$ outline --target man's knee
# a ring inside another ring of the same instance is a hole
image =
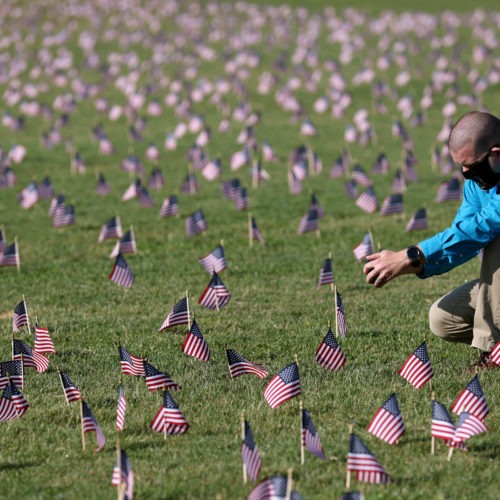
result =
[[[464,319],[440,307],[440,300],[433,303],[429,311],[429,326],[432,333],[437,336],[447,341],[454,342],[460,342],[469,343],[472,339],[472,324],[470,324]]]

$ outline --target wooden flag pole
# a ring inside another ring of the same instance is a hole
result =
[[[301,460],[301,461],[302,466],[305,462],[304,444],[303,441],[303,428],[302,430],[303,424],[303,402],[301,398],[299,406],[300,412],[299,416],[300,420],[300,440]]]
[[[338,328],[337,309],[337,288],[335,284],[334,289],[334,303],[335,323],[335,337],[338,338],[339,334]]]
[[[292,484],[293,478],[292,480],[293,473],[293,469],[291,468],[288,469],[287,478],[286,498],[286,500],[290,500],[291,498],[292,488]]]
[[[191,323],[190,318],[189,301],[188,295],[188,291],[187,289],[185,293],[186,299],[187,310],[188,320],[188,331],[189,331]]]
[[[132,240],[134,243],[134,255],[137,254],[137,249],[135,235],[134,229],[132,224],[130,227],[131,236]]]
[[[163,407],[163,418],[164,430],[163,428],[164,440],[168,439],[167,438],[167,425],[165,408]],[[164,384],[164,394],[166,391],[166,384]],[[163,406],[163,402],[162,401],[162,406]]]
[[[214,291],[215,295],[216,309],[218,313],[220,311],[219,307],[219,303],[217,291],[215,289]],[[213,273],[215,273],[215,268],[213,268]]]
[[[244,441],[246,436],[245,435],[245,427],[244,412],[241,412],[240,421],[241,419],[241,435],[242,441]],[[243,476],[243,481],[245,485],[248,481],[247,476],[247,470],[245,462],[243,460],[242,466]]]
[[[18,248],[18,244],[17,235],[14,239],[15,248],[16,260],[16,265],[18,273],[20,272],[20,256]]]
[[[258,160],[255,158],[253,158],[252,165],[252,188],[255,189],[258,187]]]
[[[435,437],[433,436],[431,436],[431,455],[434,456],[435,452]],[[434,401],[435,397],[435,393],[433,390],[431,394],[432,401]]]
[[[121,453],[119,437],[117,437],[116,448],[116,460],[118,472],[117,497],[118,500],[122,500],[123,497],[122,492],[122,486],[121,465]]]
[[[80,401],[80,408],[81,426],[81,430],[82,446],[82,450],[85,451],[86,447],[85,439],[85,435],[83,421],[83,398],[81,398]]]
[[[250,211],[248,214],[248,235],[249,247],[251,248],[253,247],[253,243],[252,224],[252,215]]]
[[[351,485],[351,473],[349,470],[349,466],[347,466],[346,481],[346,490],[349,490]],[[353,423],[349,424],[349,436],[350,434],[350,437],[353,432]]]
[[[23,295],[23,299],[24,307],[26,312],[27,320],[28,331],[31,337],[31,332],[29,316],[26,300],[24,294]]]

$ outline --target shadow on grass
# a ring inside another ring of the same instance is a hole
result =
[[[23,469],[35,466],[38,466],[42,464],[39,462],[22,462],[24,463],[3,464],[0,463],[0,472],[3,471],[14,470]]]

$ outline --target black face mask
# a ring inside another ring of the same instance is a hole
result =
[[[469,179],[476,183],[482,190],[486,191],[496,186],[500,183],[500,172],[498,172],[492,167],[497,163],[496,159],[490,158],[490,152],[485,158],[469,166],[467,172],[461,171],[465,179]]]

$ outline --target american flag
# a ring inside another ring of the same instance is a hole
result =
[[[323,208],[314,192],[311,195],[311,201],[309,209],[316,209],[318,213],[318,218],[323,218],[325,213]]]
[[[230,374],[231,378],[235,378],[241,375],[246,374],[255,374],[259,378],[264,378],[268,376],[268,372],[259,365],[251,362],[245,359],[245,358],[235,351],[230,349],[226,349],[227,356]]]
[[[147,208],[147,207],[151,207],[155,204],[153,199],[147,190],[143,185],[139,190],[138,197],[139,202],[141,206]]]
[[[18,303],[14,309],[13,324],[13,332],[19,332],[19,329],[24,326],[29,326],[29,318],[28,313],[25,302],[24,300]]]
[[[405,228],[406,233],[407,232],[419,230],[423,230],[427,229],[428,225],[427,217],[425,208],[419,208],[413,216],[409,221]]]
[[[331,178],[338,178],[343,176],[345,172],[345,169],[342,156],[339,156],[335,161],[331,168],[329,173]]]
[[[498,341],[494,346],[490,353],[489,357],[489,361],[490,360],[500,366],[500,341]]]
[[[17,243],[15,242],[11,244],[6,246],[5,247],[0,255],[0,267],[20,267],[20,260]]]
[[[8,383],[5,387],[3,391],[2,395],[0,399],[0,422],[3,422],[19,418],[19,415],[15,404],[12,397],[11,383]]]
[[[143,363],[143,358],[138,357],[131,355],[124,347],[120,346],[118,347],[120,359],[121,369],[122,374],[126,374],[136,376],[145,376],[145,373]]]
[[[164,199],[163,203],[160,209],[160,217],[165,217],[174,216],[179,213],[178,200],[177,195],[170,195]]]
[[[55,354],[55,350],[53,342],[50,336],[48,328],[41,327],[35,322],[35,332],[34,351],[41,353],[50,353]]]
[[[460,392],[450,410],[457,415],[464,411],[468,412],[481,419],[484,419],[489,412],[489,408],[484,395],[478,376],[476,374],[465,388]]]
[[[348,492],[344,493],[340,500],[364,500],[364,496],[363,495],[360,491],[355,490]]]
[[[384,200],[379,214],[384,216],[394,214],[398,214],[403,212],[403,196],[399,193],[395,193],[397,194],[392,194]]]
[[[3,226],[0,226],[0,253],[2,253],[5,248],[6,244],[6,240],[5,231]]]
[[[316,136],[317,134],[317,130],[311,120],[306,118],[302,123],[300,129],[300,134],[304,136]]]
[[[31,347],[21,340],[17,339],[12,339],[12,344],[13,360],[22,360],[24,367],[30,367],[34,368],[41,373],[46,371],[49,365],[49,360],[43,355],[33,351]]]
[[[354,255],[359,263],[365,257],[373,253],[372,237],[370,233],[366,233],[363,237],[360,244],[355,246],[353,250]]]
[[[300,235],[306,232],[311,232],[319,230],[319,220],[318,213],[316,209],[310,209],[307,214],[303,216],[300,222],[297,233]]]
[[[336,292],[336,328],[337,332],[341,334],[344,338],[347,334],[347,326],[346,317],[343,305],[342,297],[341,297],[340,293]]]
[[[447,441],[453,440],[455,433],[455,426],[445,406],[436,400],[432,400],[432,413],[431,432],[431,436],[435,438]]]
[[[145,378],[146,384],[149,391],[154,391],[159,389],[168,390],[180,390],[180,386],[171,379],[168,375],[161,372],[154,366],[144,359],[143,364],[144,364]]]
[[[38,186],[37,189],[38,198],[41,199],[51,199],[54,195],[55,194],[54,189],[49,178],[49,177],[46,176]]]
[[[239,211],[246,209],[250,206],[250,201],[248,195],[247,189],[246,188],[242,186],[239,190],[236,191],[233,197],[233,201],[235,209]]]
[[[207,223],[205,219],[204,215],[201,209],[199,209],[188,216],[185,220],[185,229],[187,236],[193,236],[202,233],[207,230]]]
[[[393,193],[401,193],[405,191],[406,191],[406,181],[404,176],[401,170],[399,169],[398,169],[395,174],[393,179],[391,188]]]
[[[53,227],[61,227],[74,224],[75,222],[75,212],[74,205],[65,205],[61,205],[55,210],[53,222]]]
[[[322,285],[333,284],[334,282],[334,278],[331,258],[330,257],[324,260],[323,265],[320,270],[320,273],[317,288],[318,290]]]
[[[198,303],[212,310],[219,309],[227,305],[231,297],[231,294],[215,271],[213,271],[211,279],[208,285],[200,297]]]
[[[456,176],[452,176],[449,180],[442,183],[439,187],[436,197],[436,202],[440,202],[454,200],[460,200],[462,196],[462,192],[460,182]]]
[[[392,445],[396,444],[404,433],[405,431],[405,427],[401,413],[399,408],[397,399],[395,394],[393,393],[377,411],[366,428],[368,432]]]
[[[99,174],[95,189],[96,193],[103,196],[108,194],[110,192],[110,188],[108,183],[105,178],[102,172]]]
[[[329,327],[328,331],[323,340],[317,349],[315,358],[317,363],[324,368],[331,370],[338,370],[345,364],[346,358],[332,331],[330,327]]]
[[[433,377],[433,369],[428,355],[425,340],[406,360],[398,372],[401,376],[417,389],[419,389],[425,385],[425,383]]]
[[[165,320],[159,329],[160,332],[170,327],[176,326],[178,325],[189,324],[189,307],[188,298],[184,297],[177,302],[167,316]]]
[[[101,242],[107,239],[121,238],[123,234],[121,225],[120,216],[114,216],[103,225],[99,235],[98,242]]]
[[[38,199],[38,192],[37,185],[33,180],[17,195],[18,201],[19,199],[20,204],[23,209],[29,209],[37,203]]]
[[[289,192],[292,194],[298,194],[302,192],[302,185],[301,181],[294,171],[293,170],[289,170],[288,175],[289,188]]]
[[[15,406],[19,417],[23,416],[29,407],[29,404],[22,394],[18,388],[11,379],[5,390],[9,390],[11,398]]]
[[[243,166],[249,164],[250,160],[250,156],[247,148],[246,147],[241,150],[235,152],[231,155],[230,160],[230,168],[233,172],[237,170]]]
[[[291,492],[289,497],[287,497],[288,478],[284,476],[272,476],[261,481],[250,493],[247,498],[247,500],[264,500],[268,499],[275,500],[284,500],[288,498],[291,500],[300,500],[302,497],[294,491]]]
[[[241,186],[241,181],[237,178],[235,178],[230,180],[221,182],[220,187],[223,194],[226,199],[233,200],[234,196],[238,189],[239,190]]]
[[[453,438],[453,443],[464,443],[468,439],[473,436],[487,431],[488,429],[483,420],[472,414],[468,412],[464,411],[459,415],[459,420],[456,427],[455,434]]]
[[[148,187],[151,189],[157,190],[162,188],[163,187],[165,183],[165,179],[163,174],[160,168],[154,168],[151,173],[150,177],[148,181]]]
[[[151,422],[150,427],[153,431],[170,435],[179,434],[184,434],[189,429],[189,425],[185,417],[168,391],[165,391],[163,404],[159,409]]]
[[[119,384],[118,389],[118,396],[116,414],[116,421],[115,426],[118,431],[123,431],[125,422],[125,418],[127,405],[127,401],[125,397],[123,388],[122,384]]]
[[[222,245],[219,245],[207,255],[199,260],[200,264],[204,267],[206,271],[211,275],[214,271],[218,273],[226,269],[226,261],[224,253],[224,249]]]
[[[119,464],[117,459],[113,469],[112,479],[111,482],[112,486],[119,487],[125,485],[123,497],[124,500],[132,500],[134,487],[134,476],[130,462],[130,461],[124,449],[120,448],[118,452],[120,453]]]
[[[351,432],[350,439],[349,450],[347,462],[347,468],[349,472],[356,472],[356,480],[368,483],[377,483],[375,484],[392,482],[391,478],[382,466],[358,436],[352,433]]]
[[[326,461],[327,459],[324,453],[323,448],[309,411],[303,407],[302,412],[302,443],[305,448],[313,454],[321,459]]]
[[[284,368],[272,378],[266,387],[263,394],[265,399],[273,409],[292,398],[293,398],[301,394],[301,390],[298,366],[296,362],[294,362]]]
[[[9,378],[14,382],[17,387],[23,389],[24,382],[23,365],[20,360],[12,361],[8,361],[0,362],[0,390],[4,388],[8,385]]]
[[[122,196],[122,201],[127,201],[138,197],[139,191],[142,185],[141,179],[137,178],[127,189]]]
[[[134,276],[127,263],[123,256],[119,253],[117,257],[113,268],[109,276],[111,280],[119,285],[124,287],[129,288],[133,285],[134,280]]]
[[[81,399],[81,394],[79,390],[73,383],[69,377],[65,372],[59,371],[59,375],[64,392],[66,400],[68,404],[72,402],[77,401]]]
[[[355,202],[356,206],[369,213],[373,213],[377,210],[378,204],[374,189],[370,186],[357,198]]]
[[[265,243],[265,241],[261,234],[254,217],[251,217],[251,239],[260,241],[261,243]]]
[[[258,448],[254,440],[253,434],[249,423],[245,419],[244,424],[244,438],[241,447],[241,455],[243,463],[251,480],[255,482],[261,469],[262,463]]]
[[[381,152],[377,157],[374,163],[372,168],[372,172],[375,174],[386,174],[388,171],[390,166],[389,163],[388,159],[385,153]]]
[[[106,442],[106,439],[93,413],[87,403],[81,398],[82,418],[81,422],[83,433],[94,432],[96,433],[96,437],[97,447],[94,451],[100,451],[104,446]]]
[[[361,166],[362,165],[357,164],[353,167],[351,176],[353,180],[354,180],[359,184],[363,186],[370,186],[372,185],[372,181],[368,175]]]
[[[185,178],[182,184],[180,189],[181,193],[186,194],[194,194],[198,192],[200,188],[200,186],[197,178],[195,174],[193,173],[188,173]]]
[[[61,194],[57,196],[52,198],[49,208],[48,217],[53,217],[58,209],[64,206],[65,202],[65,196]]]
[[[210,351],[209,347],[204,338],[202,333],[194,318],[193,320],[190,329],[186,337],[182,346],[182,351],[191,356],[206,362],[208,362],[210,358]]]
[[[110,255],[110,258],[115,258],[119,253],[124,254],[137,254],[137,249],[134,231],[131,229],[121,237],[119,241],[117,241]]]
[[[208,161],[204,166],[201,171],[202,175],[209,181],[213,181],[221,175],[222,171],[222,166],[220,158],[215,158],[215,159]]]

